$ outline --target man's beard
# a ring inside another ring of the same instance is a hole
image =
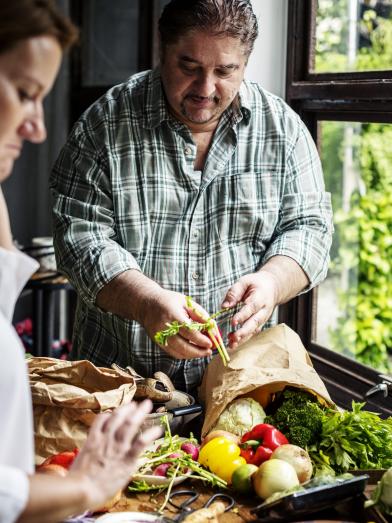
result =
[[[212,108],[204,109],[212,112],[209,117],[205,119],[195,118],[187,111],[186,107],[185,102],[187,98],[192,98],[192,95],[187,95],[181,104],[181,114],[193,123],[198,123],[202,124],[207,123],[213,119],[218,111],[221,104],[221,99],[215,95],[205,98],[216,105]],[[203,110],[202,108],[198,110]],[[202,97],[197,97],[200,98]],[[198,109],[193,109],[196,110]]]

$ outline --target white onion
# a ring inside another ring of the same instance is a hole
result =
[[[299,481],[295,469],[287,462],[280,459],[270,459],[262,463],[256,473],[252,476],[254,489],[258,496],[265,499],[275,493],[290,489],[299,485]]]
[[[302,484],[303,483],[311,478],[313,470],[312,462],[307,451],[300,447],[296,445],[290,444],[285,444],[275,449],[271,456],[273,458],[280,459],[289,463],[293,466],[297,474],[299,482]]]

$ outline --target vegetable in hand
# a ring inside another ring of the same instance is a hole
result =
[[[194,321],[182,322],[175,321],[166,324],[168,328],[157,332],[154,334],[154,341],[163,346],[168,346],[168,338],[179,334],[180,329],[186,329],[195,331],[199,331],[208,336],[217,350],[225,366],[231,360],[222,339],[220,331],[216,323],[215,318],[228,311],[230,308],[225,308],[206,318],[201,322]],[[188,307],[200,315],[200,311],[196,309],[191,297],[187,296],[186,301]]]
[[[211,439],[200,451],[199,458],[199,463],[207,468],[225,481],[230,484],[234,470],[240,466],[246,463],[245,459],[240,456],[240,448],[233,442],[222,437]]]

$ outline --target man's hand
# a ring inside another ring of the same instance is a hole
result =
[[[246,341],[254,335],[260,332],[264,324],[270,317],[275,307],[278,303],[278,283],[274,275],[266,271],[262,271],[251,274],[242,277],[229,289],[223,302],[222,307],[233,307],[242,301],[244,305],[240,310],[232,319],[232,324],[234,328],[239,327],[236,331],[229,334],[229,348],[235,348]]]
[[[159,331],[166,328],[166,324],[175,321],[182,323],[190,323],[192,320],[203,323],[209,316],[207,312],[199,305],[193,302],[191,308],[187,305],[185,295],[176,292],[168,291],[161,288],[150,294],[144,299],[140,308],[138,321],[145,329],[150,338],[154,339],[155,334]],[[211,348],[212,344],[210,338],[200,332],[184,328],[180,330],[178,335],[169,337],[168,341],[166,346],[161,346],[162,349],[175,359],[186,359],[207,357],[212,354]]]
[[[181,323],[194,321],[205,322],[209,315],[201,306],[194,302],[192,308],[187,306],[185,294],[166,290],[137,270],[129,270],[122,273],[106,285],[97,296],[97,303],[104,311],[109,311],[127,319],[136,321],[142,325],[151,339],[154,339],[155,334],[159,331],[166,328],[166,324],[175,321]],[[199,332],[186,329],[181,329],[178,335],[169,338],[167,346],[160,346],[164,351],[174,358],[183,359],[200,358],[210,356],[212,344],[209,337]]]
[[[243,301],[244,305],[231,321],[234,328],[239,327],[237,331],[229,334],[230,348],[235,348],[246,341],[252,336],[260,332],[263,326],[272,314],[275,307],[290,300],[307,287],[310,282],[304,271],[295,260],[287,256],[277,255],[270,258],[258,272],[244,276],[229,289],[221,307],[233,307]]]

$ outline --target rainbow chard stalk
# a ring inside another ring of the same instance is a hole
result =
[[[161,346],[167,346],[169,337],[179,334],[180,329],[184,328],[193,331],[198,331],[207,333],[213,344],[217,350],[225,366],[230,360],[230,358],[217,325],[215,318],[228,311],[229,307],[221,310],[209,317],[203,318],[204,322],[198,322],[194,321],[181,323],[177,321],[174,321],[166,324],[167,328],[156,333],[154,337],[154,341]],[[186,301],[188,307],[193,310],[196,314],[200,315],[200,311],[197,310],[191,297],[187,296]]]

